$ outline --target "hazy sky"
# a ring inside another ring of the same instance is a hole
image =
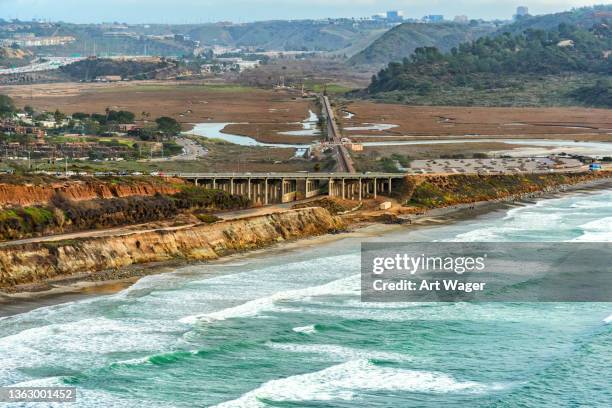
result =
[[[391,9],[403,10],[405,16],[417,18],[427,14],[443,14],[448,17],[464,14],[472,18],[510,18],[517,6],[522,5],[529,6],[531,14],[540,14],[561,11],[576,7],[598,4],[611,4],[612,0],[355,0],[94,0],[0,0],[0,17],[5,19],[16,18],[24,19],[37,18],[75,22],[109,22],[113,21],[134,23],[149,22],[172,23],[187,23],[225,21],[244,22],[257,20],[368,16]]]

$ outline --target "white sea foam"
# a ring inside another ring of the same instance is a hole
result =
[[[578,202],[574,203],[570,206],[573,208],[586,209],[611,208],[612,206],[612,202],[606,201],[580,201]]]
[[[612,315],[609,316],[602,321],[607,324],[612,324]]]
[[[246,393],[237,399],[219,404],[217,408],[242,407],[240,408],[265,406],[260,399],[266,399],[274,401],[290,401],[303,402],[308,401],[353,400],[358,393],[365,390],[373,391],[438,393],[485,393],[489,391],[506,388],[498,384],[489,385],[471,381],[459,381],[444,373],[411,370],[389,367],[381,367],[373,364],[366,359],[357,359],[333,366],[319,371],[266,382],[258,388]]]
[[[311,297],[331,295],[337,296],[348,295],[359,295],[359,275],[354,275],[348,277],[336,280],[323,285],[292,290],[282,291],[273,294],[262,298],[255,299],[239,305],[214,312],[205,314],[190,316],[180,319],[180,323],[191,324],[199,322],[209,322],[241,317],[250,317],[258,315],[260,312],[273,309],[276,302],[285,301],[305,300]]]
[[[478,229],[459,234],[449,241],[470,242],[493,242],[499,239],[501,235],[503,228],[485,228],[481,229]]]
[[[323,355],[327,358],[332,358],[340,360],[375,359],[379,360],[398,361],[411,361],[412,357],[408,355],[395,352],[391,352],[372,350],[366,350],[330,344],[306,344],[284,343],[267,343],[268,347],[279,350],[295,353],[300,353],[319,354]]]
[[[561,210],[556,208],[552,209],[549,205],[537,203],[527,207],[512,208],[508,211],[503,219],[503,223],[496,223],[492,225],[478,228],[462,233],[456,235],[452,241],[467,242],[504,242],[512,239],[515,235],[524,236],[533,233],[540,234],[544,231],[550,231],[550,225],[562,225],[564,221],[564,215]],[[547,207],[545,209],[537,207]]]
[[[583,230],[583,234],[572,241],[585,242],[612,242],[612,217],[604,218],[592,221],[579,226]]]
[[[316,333],[316,329],[314,325],[309,325],[307,326],[295,327],[291,330],[297,333],[312,334]]]
[[[127,320],[115,320],[104,318],[90,318],[67,323],[52,324],[31,328],[0,338],[0,355],[3,356],[0,366],[0,385],[6,385],[19,381],[24,381],[28,379],[21,369],[45,366],[69,366],[74,369],[82,369],[91,368],[94,360],[97,365],[105,364],[108,354],[118,352],[139,352],[156,353],[162,351],[167,345],[176,343],[173,327],[161,321],[155,321],[131,319]]]
[[[140,400],[136,403],[128,398],[122,398],[105,391],[88,389],[77,387],[77,403],[51,403],[47,404],[39,402],[29,403],[24,403],[13,406],[38,408],[45,407],[55,407],[59,408],[66,407],[109,408],[107,407],[120,408],[132,408],[136,406],[145,406],[148,408],[169,408],[174,406],[166,402],[146,401]],[[13,387],[65,387],[68,385],[61,381],[61,377],[46,377],[48,378],[37,379],[10,385]]]

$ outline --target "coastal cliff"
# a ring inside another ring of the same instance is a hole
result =
[[[486,201],[495,201],[530,194],[556,191],[560,188],[601,179],[607,179],[612,176],[612,172],[608,171],[588,172],[541,174],[474,175],[441,175],[407,176],[398,194],[400,200],[407,206],[413,206],[417,208],[437,208]]]
[[[0,289],[9,290],[16,285],[39,282],[55,277],[120,268],[136,264],[165,261],[173,259],[210,260],[226,255],[256,248],[264,247],[278,242],[319,235],[341,230],[345,227],[343,222],[323,208],[306,208],[297,210],[219,222],[207,225],[199,224],[187,227],[139,232],[113,236],[90,238],[68,241],[44,242],[2,247],[0,251]]]
[[[176,180],[162,181],[149,179],[133,181],[128,179],[119,183],[110,181],[105,181],[93,180],[77,180],[61,182],[56,181],[47,183],[43,180],[38,183],[6,183],[0,182],[0,207],[43,205],[50,203],[55,196],[59,195],[73,201],[82,201],[98,199],[120,198],[134,196],[152,196],[156,194],[174,194],[181,190],[177,186],[183,180]]]

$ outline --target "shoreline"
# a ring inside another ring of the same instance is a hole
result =
[[[389,224],[372,221],[360,221],[350,224],[347,232],[331,233],[281,242],[268,247],[238,252],[209,261],[198,261],[183,259],[132,265],[115,270],[106,270],[95,272],[86,272],[50,279],[44,282],[54,288],[47,290],[37,291],[34,284],[28,289],[25,284],[23,290],[12,293],[0,292],[0,318],[27,312],[38,308],[57,305],[93,297],[115,294],[131,286],[143,277],[174,271],[184,266],[202,264],[221,264],[247,258],[300,248],[316,246],[342,239],[354,237],[373,237],[404,228],[413,229],[428,228],[476,219],[482,216],[514,207],[531,205],[540,200],[560,198],[569,194],[579,194],[612,189],[612,178],[591,180],[571,185],[561,185],[553,189],[492,200],[431,209],[422,214],[397,217],[408,222]]]

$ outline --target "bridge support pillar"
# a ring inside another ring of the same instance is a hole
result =
[[[391,194],[392,192],[392,178],[389,178],[388,181],[389,184],[388,189],[388,193]]]
[[[216,189],[217,187],[216,183],[216,179],[214,178],[213,177],[212,184],[212,189]]]
[[[373,180],[373,189],[374,199],[378,198],[377,197],[377,180],[375,177]]]
[[[247,192],[249,200],[252,200],[251,183],[251,178],[247,179]]]
[[[268,206],[269,200],[268,181],[267,177],[264,181],[264,204]]]
[[[328,184],[328,196],[331,197],[333,196],[333,188],[334,186],[333,179],[330,178]]]
[[[362,201],[362,179],[359,179],[358,182],[358,195],[359,201]]]

